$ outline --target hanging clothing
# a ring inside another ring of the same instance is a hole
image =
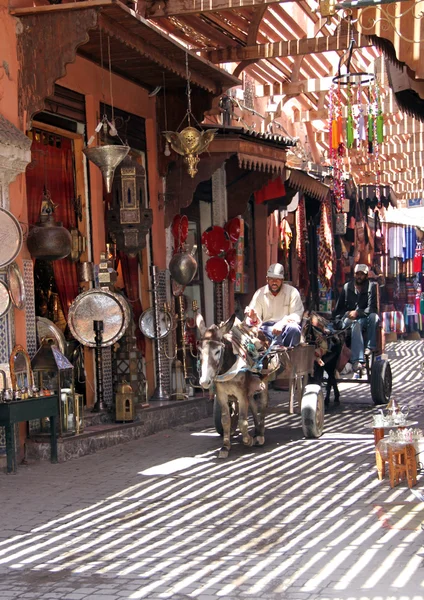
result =
[[[269,265],[278,262],[278,250],[280,233],[279,228],[279,211],[275,210],[267,219],[268,233],[267,258],[267,264]]]
[[[389,228],[388,237],[388,247],[390,255],[390,258],[403,258],[403,249],[406,243],[405,240],[405,235],[404,228],[398,225],[394,225]]]
[[[327,290],[331,289],[331,282],[333,274],[334,265],[333,246],[332,215],[331,197],[329,194],[322,203],[319,230],[319,241],[318,256],[319,260],[318,267],[318,274],[320,282],[323,288]]]
[[[296,213],[296,251],[299,267],[299,288],[304,291],[305,298],[309,291],[309,279],[307,265],[306,242],[308,238],[308,233],[306,221],[305,201],[302,193]]]
[[[405,261],[414,258],[416,246],[416,231],[415,227],[409,226],[404,227],[405,240],[405,244],[403,250],[403,260]]]
[[[285,218],[281,222],[279,227],[280,233],[280,249],[288,251],[290,247],[293,235],[291,228],[289,224]]]

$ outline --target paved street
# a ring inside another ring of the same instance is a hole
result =
[[[220,440],[207,419],[62,464],[38,463],[20,467],[17,476],[0,474],[0,599],[5,600],[25,599],[102,600],[217,599],[312,600],[416,600],[424,598],[423,539],[424,504],[403,484],[391,490],[388,479],[377,481],[373,440],[370,425],[373,406],[368,386],[343,385],[342,407],[328,411],[324,435],[318,440],[303,440],[299,415],[288,415],[287,394],[272,392],[271,411],[268,419],[266,445],[262,448],[245,448],[236,441],[228,461],[216,461]],[[424,354],[422,341],[408,341],[389,345],[389,356],[395,376],[394,395],[399,402],[410,407],[410,416],[424,427],[422,376],[418,366]],[[416,491],[424,493],[424,475],[419,475]]]

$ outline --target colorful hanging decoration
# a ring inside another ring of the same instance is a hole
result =
[[[333,84],[329,93],[329,137],[330,159],[333,172],[333,195],[337,213],[341,212],[345,195],[344,176],[346,164],[353,154],[357,155],[363,153],[364,161],[375,174],[376,189],[380,190],[380,147],[384,140],[384,117],[382,109],[380,83],[372,73],[350,71],[350,63],[355,40],[352,39],[347,52],[346,73],[341,73],[341,67],[346,57],[342,56],[339,63],[338,73],[333,79]]]

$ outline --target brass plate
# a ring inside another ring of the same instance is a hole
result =
[[[76,297],[69,310],[68,319],[68,324],[73,335],[81,344],[91,347],[96,347],[93,321],[103,321],[103,326],[102,341],[101,346],[111,346],[123,336],[129,323],[130,314],[130,310],[126,300],[120,295],[109,291],[97,289],[93,289],[85,292]]]
[[[139,325],[140,329],[145,336],[151,339],[155,339],[157,338],[155,330],[154,321],[154,308],[149,308],[141,314],[139,321]],[[171,330],[173,325],[173,321],[172,317],[169,312],[163,311],[159,311],[159,339],[167,336]]]
[[[4,281],[0,280],[0,318],[7,314],[10,309],[12,305],[8,287]]]
[[[0,267],[5,267],[14,261],[20,252],[23,240],[23,235],[21,227],[15,216],[4,208],[0,208]]]
[[[26,300],[26,296],[25,292],[24,281],[20,270],[17,264],[14,262],[8,266],[7,271],[7,278],[9,289],[9,291],[12,302],[17,309],[21,310],[25,308]]]

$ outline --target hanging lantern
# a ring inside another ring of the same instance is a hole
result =
[[[63,226],[61,222],[55,222],[54,216],[55,206],[48,190],[44,189],[41,211],[39,221],[30,230],[27,240],[27,247],[32,257],[47,261],[51,261],[65,258],[70,254],[72,247],[72,240],[70,232]]]
[[[102,173],[106,187],[107,193],[111,193],[113,179],[115,170],[118,166],[128,154],[130,147],[125,145],[106,145],[89,148],[87,147],[82,150],[89,160],[99,167]]]
[[[194,178],[197,172],[197,165],[199,161],[199,155],[207,150],[208,146],[213,140],[218,129],[212,129],[202,132],[190,126],[184,129],[180,132],[167,131],[163,132],[167,141],[171,146],[173,150],[184,157],[184,161],[187,165],[187,169],[190,177]]]
[[[143,167],[130,157],[126,157],[122,162],[113,183],[111,204],[107,213],[107,227],[110,235],[116,245],[117,249],[131,255],[136,254],[146,246],[146,236],[152,224],[152,210],[144,207],[145,187],[145,171]]]

